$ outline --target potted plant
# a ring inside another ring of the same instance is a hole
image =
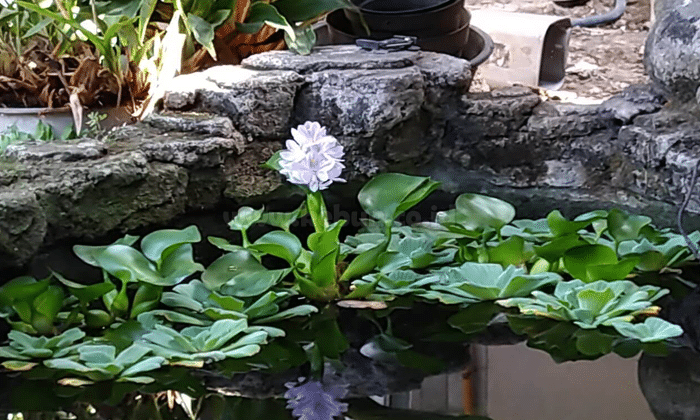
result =
[[[96,10],[89,11],[77,8],[74,1],[56,1],[46,8],[31,2],[4,0],[5,4],[0,16],[0,73],[0,113],[11,121],[0,124],[0,129],[16,123],[26,130],[32,126],[26,120],[26,115],[33,115],[41,119],[47,119],[49,115],[59,115],[58,121],[48,123],[55,128],[64,129],[72,119],[79,134],[83,120],[83,107],[91,109],[122,105],[124,96],[133,102],[143,97],[142,79],[138,77],[133,61],[125,59],[124,52],[133,57],[143,47],[143,43],[132,44],[126,49],[122,48],[124,36],[130,28],[134,31],[134,20],[125,18],[113,21],[98,17]]]
[[[187,0],[133,0],[116,3],[98,3],[92,0],[87,5],[76,0],[54,0],[48,3],[35,0],[0,0],[3,9],[0,13],[0,133],[15,125],[21,131],[31,131],[39,120],[49,122],[39,127],[36,137],[51,137],[56,134],[70,134],[67,130],[73,121],[76,135],[82,131],[83,109],[125,106],[132,115],[142,116],[153,110],[166,84],[177,74],[191,72],[216,64],[237,64],[244,58],[254,53],[287,47],[299,53],[308,54],[316,40],[312,25],[327,13],[340,8],[354,7],[350,0],[278,0],[271,2],[260,0],[223,0],[209,1]],[[28,122],[24,115],[32,115]]]

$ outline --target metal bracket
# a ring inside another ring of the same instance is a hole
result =
[[[391,38],[383,40],[359,39],[356,40],[356,45],[366,50],[374,51],[380,53],[392,52],[405,50],[416,51],[420,49],[416,44],[417,37],[412,36],[395,35]]]

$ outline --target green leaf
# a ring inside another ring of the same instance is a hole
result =
[[[32,326],[40,333],[47,333],[51,331],[57,315],[61,308],[63,302],[64,296],[63,292],[59,286],[49,286],[46,290],[35,298],[33,302],[33,308],[36,313],[33,317],[32,322]]]
[[[130,246],[138,241],[139,237],[137,236],[126,235],[126,236],[109,245],[99,246],[95,246],[75,245],[73,248],[74,253],[82,260],[86,263],[93,266],[99,266],[97,259],[98,256],[111,245],[123,245]]]
[[[133,365],[143,358],[144,356],[150,352],[150,349],[140,344],[133,344],[119,353],[119,354],[114,361],[117,365],[124,367]]]
[[[250,319],[271,315],[279,311],[279,306],[275,303],[279,297],[277,293],[270,291],[269,290],[266,294],[256,300],[255,302],[245,309],[245,313]]]
[[[232,252],[234,251],[245,250],[244,246],[232,244],[227,240],[223,238],[209,236],[206,240],[216,247],[225,251]]]
[[[289,35],[292,40],[296,39],[293,26],[281,15],[273,5],[260,1],[251,4],[248,15],[244,22],[249,26],[244,26],[245,29],[252,29],[251,24],[259,24],[264,23],[274,28],[283,30]]]
[[[617,243],[628,240],[635,240],[639,238],[641,229],[650,224],[652,220],[648,216],[631,215],[619,209],[612,209],[609,213],[607,218],[608,230]]]
[[[276,284],[289,273],[290,269],[280,270],[270,270],[261,265],[249,251],[236,251],[224,255],[212,263],[202,274],[202,281],[208,289],[215,291],[225,287],[224,293],[238,297],[247,297],[260,295]]]
[[[373,294],[382,278],[381,276],[376,276],[376,279],[368,283],[362,283],[356,282],[354,285],[355,289],[345,296],[344,295],[344,299],[362,299],[367,297]]]
[[[392,221],[402,213],[421,201],[440,186],[438,182],[433,182],[430,178],[413,176],[397,173],[385,173],[377,176],[364,185],[358,195],[358,199],[364,211],[375,219],[388,223]]]
[[[608,281],[625,279],[634,269],[641,260],[637,257],[629,257],[623,260],[622,260],[615,264],[606,264],[587,267],[588,278],[592,281],[601,280],[608,280]]]
[[[11,280],[0,288],[0,299],[4,305],[9,305],[14,301],[22,301],[32,299],[45,291],[49,286],[49,279],[38,281],[35,278],[27,276],[22,276]]]
[[[156,263],[159,268],[163,261],[171,253],[181,245],[187,243],[195,243],[201,241],[201,237],[199,231],[196,226],[193,225],[181,230],[171,229],[165,229],[156,231],[149,234],[144,237],[141,242],[141,249],[144,255],[150,260]]]
[[[310,54],[317,40],[316,32],[312,26],[305,27],[294,27],[295,36],[293,40],[287,31],[285,33],[285,42],[290,50],[301,55],[306,55]]]
[[[60,282],[69,289],[70,293],[77,298],[81,303],[86,304],[101,297],[105,294],[115,289],[115,285],[110,282],[105,282],[88,285],[79,284],[66,279],[61,274],[52,271],[52,275]]]
[[[213,45],[215,26],[195,14],[190,13],[186,16],[193,35],[196,41],[202,45],[216,61],[216,52]]]
[[[80,356],[80,360],[87,364],[100,365],[108,365],[114,362],[116,354],[116,350],[114,346],[110,345],[84,345],[78,348],[78,352]]]
[[[646,319],[643,323],[636,324],[632,324],[628,322],[616,322],[611,324],[621,335],[635,339],[644,343],[651,342],[660,341],[679,336],[683,334],[683,329],[677,325],[668,322],[660,318],[655,317],[651,317]]]
[[[258,222],[261,218],[264,211],[264,207],[259,210],[256,210],[250,207],[244,206],[239,209],[236,215],[233,220],[229,222],[229,226],[232,230],[239,231],[244,231],[250,228],[254,224]]]
[[[270,212],[264,213],[260,221],[258,222],[263,223],[280,228],[288,232],[290,228],[295,221],[307,214],[306,202],[302,202],[300,206],[296,210],[287,213],[281,212]]]
[[[572,233],[561,236],[555,238],[541,246],[535,246],[534,250],[537,255],[551,263],[557,262],[568,250],[588,244],[582,240],[579,235],[575,233]]]
[[[113,319],[111,315],[105,311],[100,309],[89,309],[85,314],[85,321],[88,326],[92,328],[102,328],[108,326],[112,323]]]
[[[582,330],[575,332],[576,341],[575,345],[577,350],[583,354],[589,356],[596,356],[610,353],[612,350],[615,337],[608,334],[605,334],[597,330]]]
[[[299,239],[294,235],[290,233],[282,231],[273,231],[264,235],[254,242],[249,248],[260,252],[278,257],[284,259],[292,266],[300,254],[302,249],[302,245]]]
[[[254,33],[259,31],[264,25],[264,19],[263,21],[251,22],[246,22],[245,24],[237,23],[237,28],[245,33]],[[274,153],[262,166],[274,170],[278,171],[282,169],[282,168],[279,162],[281,161],[281,154],[282,150],[281,150]]]
[[[156,285],[167,285],[156,270],[154,264],[144,257],[142,253],[129,246],[123,245],[109,245],[97,258],[97,262],[99,266],[109,273],[125,283],[138,281],[142,281]]]
[[[343,8],[357,8],[350,0],[276,0],[273,4],[277,11],[286,18],[289,22],[302,22],[310,20],[332,11]]]
[[[164,259],[159,269],[159,273],[163,278],[163,285],[174,285],[179,283],[186,278],[196,272],[202,271],[205,269],[201,264],[194,262],[193,247],[190,243],[172,246],[173,250]]]
[[[595,221],[605,217],[596,213],[590,213],[584,218],[574,221],[570,221],[563,216],[560,211],[556,210],[548,213],[547,220],[548,224],[554,236],[563,236],[569,234],[576,233],[580,230],[590,226]]]
[[[334,283],[322,287],[315,284],[314,282],[303,277],[297,277],[296,280],[301,294],[312,300],[324,302],[328,302],[338,297],[338,286]]]
[[[385,240],[378,245],[368,250],[363,252],[355,257],[344,271],[340,279],[342,281],[351,280],[362,276],[369,273],[377,267],[379,256],[385,252],[389,244],[389,240]]]
[[[134,319],[140,314],[156,308],[160,301],[162,294],[162,288],[158,286],[154,286],[149,284],[141,284],[137,290],[132,305],[130,318]]]
[[[502,200],[492,197],[485,196],[477,194],[462,194],[457,198],[455,203],[457,212],[467,217],[466,221],[462,220],[459,222],[465,229],[482,231],[488,228],[492,228],[498,231],[502,227],[512,221],[515,216],[515,210],[512,205]]]
[[[43,19],[29,29],[23,34],[22,38],[30,38],[34,35],[39,33],[51,23],[52,23],[52,19],[47,17]]]
[[[567,271],[575,278],[585,281],[593,281],[589,274],[588,268],[592,266],[611,264],[618,264],[616,252],[612,249],[604,245],[584,245],[567,250],[563,257],[564,265]]]
[[[306,316],[319,311],[316,307],[312,305],[299,305],[277,313],[273,315],[266,317],[260,318],[255,320],[255,323],[266,324],[275,322],[283,320],[294,317]]]
[[[502,266],[515,265],[521,265],[530,259],[525,250],[525,242],[523,238],[519,236],[511,236],[511,237],[495,246],[487,249],[489,257],[489,262],[502,264]]]

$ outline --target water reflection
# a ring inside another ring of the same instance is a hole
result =
[[[670,352],[664,343],[645,343],[622,337],[613,328],[583,329],[571,323],[520,315],[487,302],[462,308],[424,304],[408,300],[396,300],[381,310],[330,307],[321,313],[308,318],[287,320],[278,324],[288,335],[264,347],[260,353],[244,359],[229,359],[198,369],[172,366],[153,373],[156,382],[146,385],[118,382],[103,382],[89,386],[64,386],[57,383],[66,376],[41,366],[26,372],[7,373],[3,378],[0,406],[4,413],[25,412],[24,418],[61,418],[57,412],[70,413],[77,419],[284,419],[328,420],[341,413],[353,420],[376,419],[486,419],[474,416],[455,417],[384,406],[370,400],[369,396],[393,394],[418,389],[426,377],[440,373],[461,371],[471,361],[469,348],[472,344],[505,345],[526,342],[528,346],[547,352],[557,362],[595,359],[611,352],[628,358],[646,352],[640,361],[639,377],[644,393],[659,419],[700,418],[700,411],[695,412],[694,403],[700,400],[700,376],[687,373],[692,369],[700,373],[700,363],[694,353],[671,352],[669,357],[657,357]],[[684,413],[695,413],[688,417],[672,417],[666,392],[674,399],[687,401]],[[129,337],[134,338],[143,333],[134,329]]]

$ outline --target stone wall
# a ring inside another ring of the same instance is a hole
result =
[[[319,48],[308,57],[279,51],[252,56],[241,65],[216,67],[200,73],[178,77],[164,97],[164,110],[139,124],[114,130],[103,140],[13,145],[0,163],[0,268],[15,268],[25,265],[44,247],[100,238],[137,229],[163,227],[185,213],[284,196],[287,190],[278,175],[259,166],[283,145],[291,127],[310,119],[321,122],[346,146],[347,179],[361,181],[378,172],[391,170],[430,175],[443,182],[444,190],[454,193],[469,191],[498,195],[516,203],[520,217],[541,217],[554,207],[573,212],[615,205],[653,215],[659,224],[671,224],[677,206],[688,186],[689,173],[698,158],[699,122],[692,116],[664,109],[664,97],[652,86],[634,86],[600,105],[582,106],[545,101],[527,88],[515,87],[489,93],[467,94],[472,72],[467,61],[433,53],[409,51],[379,54],[344,46]],[[700,201],[695,197],[688,211],[700,214]],[[343,186],[329,192],[342,195]]]

